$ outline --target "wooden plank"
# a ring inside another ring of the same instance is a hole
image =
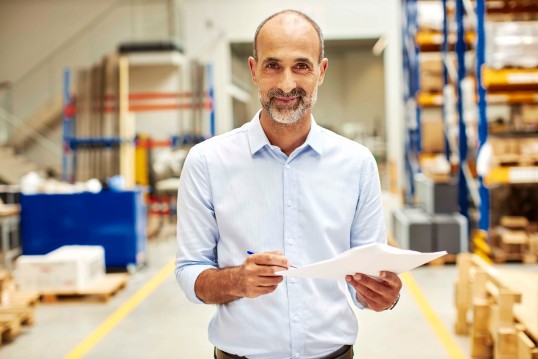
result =
[[[126,188],[133,188],[135,185],[134,180],[135,176],[134,173],[134,144],[132,141],[135,135],[134,115],[129,113],[129,100],[128,96],[129,92],[129,68],[128,59],[126,56],[122,56],[119,61],[119,135],[122,141],[120,145],[120,174],[124,179]]]
[[[518,345],[518,340],[517,333],[515,328],[500,328],[497,333],[497,336],[495,342],[494,359],[513,359],[517,357]]]
[[[0,324],[3,328],[5,330],[1,333],[2,341],[11,341],[20,333],[20,329],[21,325],[20,320],[18,316],[13,314],[0,314]]]
[[[22,325],[33,325],[35,321],[34,309],[32,307],[16,306],[8,305],[10,306],[0,306],[0,315],[5,314],[12,314],[18,316],[19,320]]]
[[[39,302],[40,295],[36,292],[24,292],[14,291],[9,294],[8,299],[8,304],[18,305],[22,306],[31,307],[35,307]]]
[[[457,314],[455,326],[455,332],[459,335],[469,335],[469,324],[467,320],[467,316],[468,312],[471,307],[471,284],[470,279],[471,253],[460,253],[457,257],[458,278],[455,285],[455,301]]]
[[[43,302],[48,303],[58,302],[60,300],[70,299],[79,301],[82,300],[89,300],[96,299],[105,302],[127,285],[129,274],[109,274],[96,280],[83,290],[77,291],[67,291],[45,292],[42,293]]]
[[[534,343],[528,337],[523,331],[518,331],[518,354],[517,359],[538,359],[538,349]]]
[[[526,232],[521,230],[505,230],[501,235],[502,242],[506,244],[516,244],[520,245],[527,244],[528,242],[528,236]]]
[[[18,215],[20,212],[20,205],[16,204],[0,204],[0,217],[10,217],[8,216]]]
[[[474,358],[482,358],[487,359],[491,358],[492,352],[492,348],[491,337],[488,332],[488,322],[490,310],[488,301],[484,299],[476,299],[473,304],[473,311],[474,321],[471,328],[471,356]]]
[[[525,327],[534,342],[538,342],[538,273],[534,272],[506,270],[499,270],[498,273],[500,279],[505,286],[511,290],[518,291],[522,293],[521,303],[515,305],[514,308],[515,317]]]

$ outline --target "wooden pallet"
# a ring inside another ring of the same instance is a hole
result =
[[[51,303],[68,300],[85,301],[98,301],[105,302],[109,301],[112,296],[116,294],[127,285],[127,283],[129,276],[128,274],[121,273],[119,274],[108,274],[102,278],[96,280],[84,290],[76,291],[41,292],[41,296],[43,303]]]
[[[501,264],[509,262],[518,262],[526,264],[533,264],[538,262],[538,257],[536,254],[529,252],[508,252],[499,247],[491,247],[491,257],[495,264]]]
[[[20,317],[15,314],[0,314],[0,336],[2,342],[9,342],[15,339],[16,336],[20,333],[21,325]]]
[[[538,163],[538,157],[536,156],[509,155],[503,155],[505,156],[494,158],[493,161],[493,165],[499,167],[508,167],[529,166],[536,166]]]
[[[456,316],[455,330],[458,335],[470,335],[471,345],[471,357],[485,359],[489,358],[502,359],[538,359],[538,273],[531,272],[498,270],[487,263],[477,255],[468,253],[458,255],[458,275],[455,291]],[[472,314],[469,324],[469,310]]]
[[[39,303],[40,299],[40,294],[37,292],[31,292],[15,291],[8,294],[7,300],[7,304],[12,304],[16,306],[34,307]]]
[[[5,306],[0,306],[0,315],[5,314],[14,315],[18,317],[22,325],[33,325],[35,322],[35,312],[34,308],[30,307],[11,305]]]

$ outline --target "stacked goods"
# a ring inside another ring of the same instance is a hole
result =
[[[41,292],[78,291],[83,290],[87,287],[94,281],[101,278],[105,275],[105,270],[104,249],[100,246],[63,246],[45,255],[23,255],[18,258],[16,264],[15,279],[20,288],[24,290],[32,290]]]
[[[517,185],[511,185],[507,186],[503,185],[492,187],[490,191],[490,225],[492,229],[501,224],[502,217],[525,217],[529,223],[527,230],[531,233],[535,232],[538,221],[538,193],[534,184],[519,184]]]
[[[536,239],[538,233],[534,231],[533,226],[529,225],[528,219],[524,217],[507,216],[503,216],[500,221],[500,225],[495,227],[491,232],[491,238],[492,256],[496,263],[501,263],[512,260],[521,261],[525,263],[536,263],[538,251]]]
[[[107,301],[122,288],[126,286],[128,274],[113,274],[105,275],[105,266],[104,249],[100,246],[74,246],[63,246],[45,255],[24,255],[19,257],[16,263],[15,279],[18,286],[23,289],[37,291],[43,298],[44,302],[56,302],[59,297],[64,297],[80,299],[92,299],[96,297],[101,301]]]
[[[424,252],[447,251],[448,255],[443,257],[442,263],[454,263],[456,253],[468,252],[468,222],[466,218],[457,212],[458,208],[457,199],[457,185],[454,181],[440,182],[421,174],[415,174],[416,202],[418,208],[404,208],[392,210],[392,218],[394,239],[403,248]]]
[[[470,335],[471,343],[471,357],[475,358],[516,359],[533,359],[538,357],[538,284],[538,273],[523,271],[506,271],[497,270],[475,254],[466,253],[458,255],[457,261],[458,269],[458,276],[455,287],[455,301],[457,316],[455,324],[455,332],[460,335]],[[470,323],[468,321],[469,310],[471,312]]]
[[[538,21],[522,21],[520,22],[488,22],[486,25],[486,63],[492,68],[497,69],[509,67],[531,68],[538,67]]]
[[[519,127],[523,130],[536,131],[538,130],[538,105],[534,104],[523,104],[521,107],[521,114],[519,123]]]
[[[444,85],[443,71],[444,69],[441,53],[423,53],[420,57],[420,86],[421,90],[425,92],[442,93]]]
[[[421,126],[421,138],[422,150],[426,153],[443,153],[445,148],[444,130],[444,126],[443,122],[441,118],[435,119],[426,119],[422,121]]]
[[[451,178],[451,166],[445,156],[440,154],[438,155],[426,157],[426,156],[421,157],[420,164],[422,170],[424,175],[434,182],[439,183],[446,183],[450,182]]]
[[[493,164],[497,166],[530,166],[538,164],[538,137],[523,138],[509,137],[492,137],[487,141],[492,145]]]

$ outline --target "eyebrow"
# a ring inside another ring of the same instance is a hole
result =
[[[272,62],[280,63],[281,61],[280,59],[273,57],[267,57],[263,62],[263,64],[271,63]],[[296,57],[295,62],[302,62],[307,63],[309,66],[313,66],[313,64],[311,60],[307,58],[301,57],[302,58],[297,58]]]
[[[299,62],[303,62],[308,64],[309,66],[313,66],[313,65],[312,61],[307,58],[298,58],[294,61]]]

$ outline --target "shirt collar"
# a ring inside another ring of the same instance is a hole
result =
[[[256,114],[251,121],[248,130],[248,137],[251,154],[255,154],[266,145],[269,147],[270,143],[262,127],[259,119],[261,110],[256,113]],[[322,154],[323,146],[321,127],[317,125],[312,115],[311,118],[311,128],[304,144],[309,146],[320,155]]]

